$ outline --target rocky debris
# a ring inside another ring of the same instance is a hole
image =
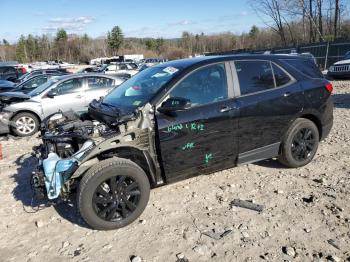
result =
[[[335,248],[339,250],[340,250],[339,246],[336,242],[335,240],[331,239],[327,240],[328,243]]]
[[[333,262],[338,262],[342,261],[340,258],[334,255],[330,255],[326,257],[327,260]]]
[[[200,255],[205,256],[209,256],[211,252],[207,245],[201,244],[203,245],[198,245],[193,248],[193,251],[199,254]]]
[[[134,255],[130,257],[130,262],[142,262],[142,258],[138,256],[134,256]]]
[[[282,247],[282,249],[283,253],[293,258],[296,256],[296,252],[294,247],[286,246],[284,247]]]
[[[230,229],[226,230],[223,232],[218,232],[217,230],[213,229],[212,230],[204,232],[202,234],[207,236],[213,239],[218,240],[219,240],[231,233],[233,231]]]
[[[147,224],[146,223],[146,220],[141,220],[143,219],[139,220],[139,223],[143,225]]]
[[[313,203],[315,200],[316,199],[314,195],[311,195],[307,197],[303,197],[302,199],[304,203],[309,204]]]
[[[234,199],[230,204],[232,206],[234,206],[248,209],[259,212],[262,212],[264,208],[264,206],[257,204],[253,203],[253,201],[242,200],[238,199]]]
[[[177,258],[176,262],[189,262],[188,258],[182,253],[178,253],[176,256]]]
[[[47,224],[45,222],[41,220],[37,220],[36,222],[35,220],[35,224],[37,228],[41,228],[45,226]]]

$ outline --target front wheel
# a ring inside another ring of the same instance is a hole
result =
[[[39,120],[34,114],[26,112],[25,112],[17,114],[13,117],[12,121],[14,124],[12,131],[17,135],[23,137],[30,136],[34,134],[38,131],[40,123]]]
[[[287,132],[281,147],[281,153],[279,157],[279,161],[286,166],[294,168],[304,166],[311,162],[315,155],[317,151],[319,142],[319,132],[317,126],[311,121],[307,119],[300,118],[296,119]]]
[[[80,183],[78,193],[78,205],[81,216],[92,228],[100,230],[108,230],[117,229],[128,225],[138,218],[144,210],[149,200],[150,186],[147,176],[143,170],[136,164],[130,160],[118,158],[112,158],[102,161],[93,167],[85,174]]]

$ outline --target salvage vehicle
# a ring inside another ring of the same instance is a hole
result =
[[[60,112],[52,115],[43,122],[41,133],[43,143],[34,150],[40,163],[32,176],[32,185],[36,196],[53,201],[70,200],[73,193],[77,192],[77,206],[83,219],[93,228],[103,230],[117,229],[128,225],[140,216],[149,201],[150,189],[201,174],[206,174],[244,164],[277,157],[285,166],[296,168],[308,164],[315,156],[319,142],[329,134],[333,121],[332,85],[323,78],[314,64],[314,72],[295,69],[295,60],[304,58],[275,55],[246,55],[242,56],[217,56],[178,60],[157,65],[144,70],[122,84],[103,98],[90,102],[88,114],[79,116],[71,112]]]
[[[47,74],[62,75],[72,74],[66,69],[37,69],[26,73],[17,79],[16,83],[21,83],[35,76]]]
[[[26,69],[22,66],[15,63],[7,63],[3,62],[1,63],[0,64],[0,80],[5,80],[9,81],[14,82],[20,77],[24,74],[26,73]]]
[[[343,60],[339,61],[335,63],[331,66],[330,67],[327,73],[328,78],[333,79],[341,79],[350,78],[350,51],[348,51],[345,55]]]
[[[52,78],[52,79],[26,94],[22,92],[10,92],[0,93],[0,134],[9,133],[10,131],[19,136],[30,136],[34,134],[38,131],[41,121],[47,116],[60,110],[67,110],[71,109],[77,112],[82,112],[87,111],[89,103],[94,99],[104,96],[115,87],[125,81],[124,79],[100,74],[76,74]]]

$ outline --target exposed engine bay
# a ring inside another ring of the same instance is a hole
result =
[[[82,174],[94,164],[100,160],[116,156],[116,148],[121,145],[131,146],[139,148],[140,152],[149,150],[149,142],[153,136],[153,123],[148,116],[149,106],[142,109],[138,109],[133,112],[123,112],[122,117],[116,109],[105,106],[99,101],[94,100],[89,107],[89,112],[79,115],[73,111],[59,112],[50,116],[42,122],[41,129],[41,136],[43,143],[34,149],[35,156],[39,159],[39,164],[37,169],[32,176],[32,185],[36,196],[53,200],[59,198],[66,200]]]

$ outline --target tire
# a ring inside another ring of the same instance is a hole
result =
[[[288,167],[295,168],[304,166],[311,162],[315,155],[316,154],[319,142],[319,132],[317,126],[311,121],[307,119],[297,118],[287,131],[281,146],[281,153],[279,157],[279,161],[284,165]]]
[[[102,161],[87,171],[80,182],[77,198],[78,209],[82,217],[88,225],[97,230],[111,230],[121,228],[127,226],[138,218],[144,210],[148,203],[150,191],[150,184],[147,176],[140,166],[127,159],[117,158],[113,158]],[[111,194],[112,182],[115,181],[115,190],[112,190],[118,193]]]
[[[40,123],[39,119],[33,114],[31,113],[24,112],[16,115],[12,118],[13,125],[12,126],[12,132],[18,136],[23,137],[30,136],[34,134],[38,131]]]

